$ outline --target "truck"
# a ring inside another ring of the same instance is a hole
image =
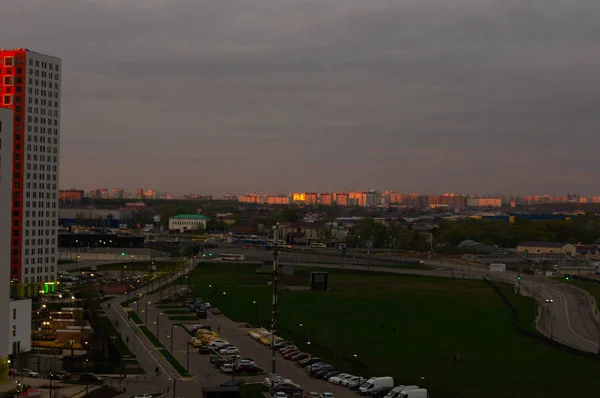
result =
[[[370,395],[373,391],[382,387],[387,387],[394,388],[394,381],[392,377],[387,376],[385,377],[373,377],[368,380],[365,385],[359,388],[359,395]]]

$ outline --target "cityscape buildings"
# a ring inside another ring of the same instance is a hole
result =
[[[60,124],[61,71],[61,59],[22,48],[0,51],[0,107],[11,109],[13,116],[13,140],[12,185],[10,257],[10,267],[11,297],[36,295],[47,284],[53,284],[56,279],[57,248],[58,187]]]

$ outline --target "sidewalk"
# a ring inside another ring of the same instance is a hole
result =
[[[146,337],[136,324],[132,320],[128,319],[127,312],[128,307],[122,307],[120,303],[126,300],[126,296],[119,296],[101,304],[101,306],[113,324],[118,320],[118,330],[123,340],[134,354],[147,375],[141,375],[135,376],[136,380],[147,380],[151,378],[151,382],[167,382],[171,380],[181,380],[180,375]],[[177,279],[180,275],[172,273],[171,275],[161,281],[154,289],[161,287]],[[130,293],[131,298],[146,291],[147,287],[142,287]],[[156,376],[155,370],[157,365],[161,372],[159,376]],[[185,267],[182,267],[181,275],[186,275]],[[193,270],[193,266],[188,269]]]

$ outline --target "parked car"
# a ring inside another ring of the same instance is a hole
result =
[[[276,398],[286,398],[288,397],[286,393],[282,391],[278,391],[280,392],[276,392],[274,396]]]
[[[47,379],[52,380],[60,380],[64,381],[69,380],[71,379],[71,375],[69,373],[61,371],[62,372],[52,372],[48,375]]]
[[[133,397],[136,398],[153,398],[153,396],[151,394],[147,393],[142,393],[144,394],[139,394]]]
[[[85,373],[79,376],[79,381],[82,382],[97,383],[101,383],[105,380],[103,378],[92,373]]]
[[[16,371],[18,376],[30,377],[35,378],[39,377],[39,373],[30,369],[20,369]]]
[[[219,353],[223,355],[237,355],[239,354],[239,350],[235,347],[231,346],[232,347],[222,348],[224,349],[219,349]]]
[[[357,390],[361,387],[367,384],[368,380],[364,378],[360,377],[357,378],[347,383],[346,387],[350,389],[351,390]]]
[[[234,369],[232,364],[228,363],[225,363],[221,365],[220,370],[223,373],[233,373],[233,371]]]
[[[362,379],[361,377],[357,376],[351,376],[351,377],[341,380],[339,384],[340,385],[347,387],[349,387],[350,383],[355,382],[357,382]]]
[[[340,383],[342,379],[349,377],[350,375],[346,373],[341,373],[336,376],[334,376],[328,379],[328,381],[334,384],[338,384]]]
[[[334,394],[333,394],[329,392],[323,392],[320,396],[320,398],[335,398]]]
[[[381,398],[387,395],[393,388],[393,386],[384,386],[382,387],[377,388],[371,392],[370,394],[372,397]]]
[[[253,363],[240,363],[242,364],[238,364],[235,368],[236,371],[244,373],[262,373],[263,369],[257,365]]]
[[[299,392],[301,393],[303,390],[301,387],[294,383],[290,381],[285,381],[280,383],[275,386],[275,391],[280,392],[284,392],[287,394],[291,394]]]
[[[329,378],[334,377],[340,374],[341,372],[334,370],[331,371],[327,373],[326,372],[323,376],[319,377],[324,380],[329,380]]]
[[[322,358],[316,357],[313,357],[309,358],[299,361],[299,364],[306,367],[306,366],[321,362],[322,360]]]
[[[212,327],[209,325],[197,324],[199,325],[194,325],[191,330],[193,332],[197,331],[198,330],[207,330],[212,331]]]
[[[198,347],[198,353],[204,355],[209,354],[210,352],[210,350],[208,346],[203,346],[205,345]]]

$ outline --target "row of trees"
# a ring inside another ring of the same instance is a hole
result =
[[[435,225],[428,231],[415,231],[410,224],[400,221],[386,226],[377,222],[373,219],[363,219],[349,234],[347,240],[348,245],[358,247],[371,245],[375,248],[396,248],[400,250],[414,250],[423,251],[427,249],[431,238],[436,242],[444,242],[456,246],[461,242],[468,239],[491,245],[496,245],[500,247],[513,248],[524,241],[538,241],[580,243],[591,244],[600,238],[600,219],[585,217],[570,220],[532,221],[520,221],[513,223],[497,220],[481,220],[445,221]]]

